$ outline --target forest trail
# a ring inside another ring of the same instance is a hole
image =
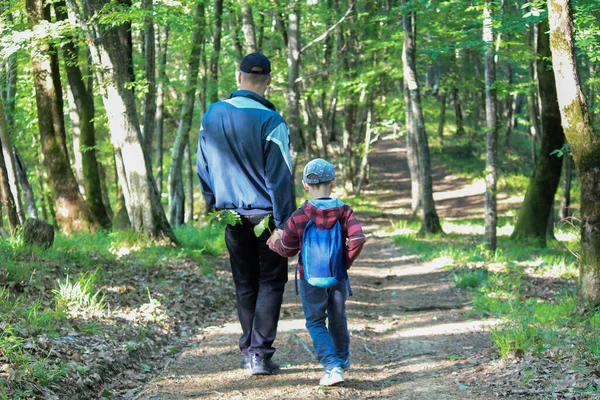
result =
[[[299,296],[295,295],[294,282],[295,259],[290,260],[289,277],[275,346],[277,350],[273,359],[282,366],[279,374],[271,376],[252,376],[240,369],[241,355],[236,345],[241,332],[235,312],[235,305],[231,304],[231,315],[226,323],[207,327],[191,339],[187,348],[165,367],[161,374],[143,388],[136,399],[306,399],[329,398],[362,399],[488,399],[496,397],[481,386],[476,385],[477,374],[483,372],[492,354],[488,326],[494,322],[471,319],[467,314],[470,307],[468,293],[453,286],[451,273],[443,268],[446,264],[442,258],[420,263],[415,256],[403,255],[403,250],[379,230],[390,225],[391,221],[406,218],[410,211],[410,183],[403,146],[395,140],[380,140],[372,153],[372,180],[362,195],[382,198],[380,213],[356,213],[368,235],[368,241],[361,255],[349,272],[354,294],[347,303],[351,344],[351,367],[345,374],[346,381],[342,386],[328,388],[320,387],[318,382],[323,373],[322,366],[313,358],[310,338],[305,328]],[[482,215],[483,197],[478,188],[460,179],[445,175],[442,170],[434,168],[434,187],[438,212],[442,218]]]

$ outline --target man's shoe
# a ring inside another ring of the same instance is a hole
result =
[[[251,368],[250,358],[249,356],[245,356],[242,360],[241,364],[241,368],[245,370],[250,370]]]
[[[252,375],[272,375],[275,371],[279,369],[279,365],[278,365],[270,359],[264,359],[257,355],[252,355],[250,359],[250,369]]]
[[[324,375],[321,379],[319,383],[322,386],[333,386],[344,382],[343,372],[340,367],[335,367],[330,370],[327,370]]]

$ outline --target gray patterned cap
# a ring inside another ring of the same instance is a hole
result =
[[[317,158],[307,163],[304,169],[303,178],[308,184],[317,184],[332,181],[335,177],[335,169],[334,165],[323,159]]]

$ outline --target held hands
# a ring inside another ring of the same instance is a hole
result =
[[[283,233],[283,229],[276,228],[266,242],[270,249],[274,251],[275,249],[276,242],[280,241],[282,237]]]

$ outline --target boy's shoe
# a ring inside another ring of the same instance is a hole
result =
[[[245,356],[242,360],[241,364],[241,368],[245,370],[249,370],[251,369],[250,358],[249,356]]]
[[[347,371],[350,367],[351,363],[349,359],[347,359],[341,363],[340,368],[345,371],[346,369]]]
[[[343,372],[340,367],[335,367],[326,371],[324,375],[320,380],[319,384],[323,386],[331,386],[339,384],[344,382]]]
[[[252,375],[270,375],[280,368],[279,365],[274,362],[270,359],[264,359],[256,354],[251,356],[249,362],[250,370]]]

